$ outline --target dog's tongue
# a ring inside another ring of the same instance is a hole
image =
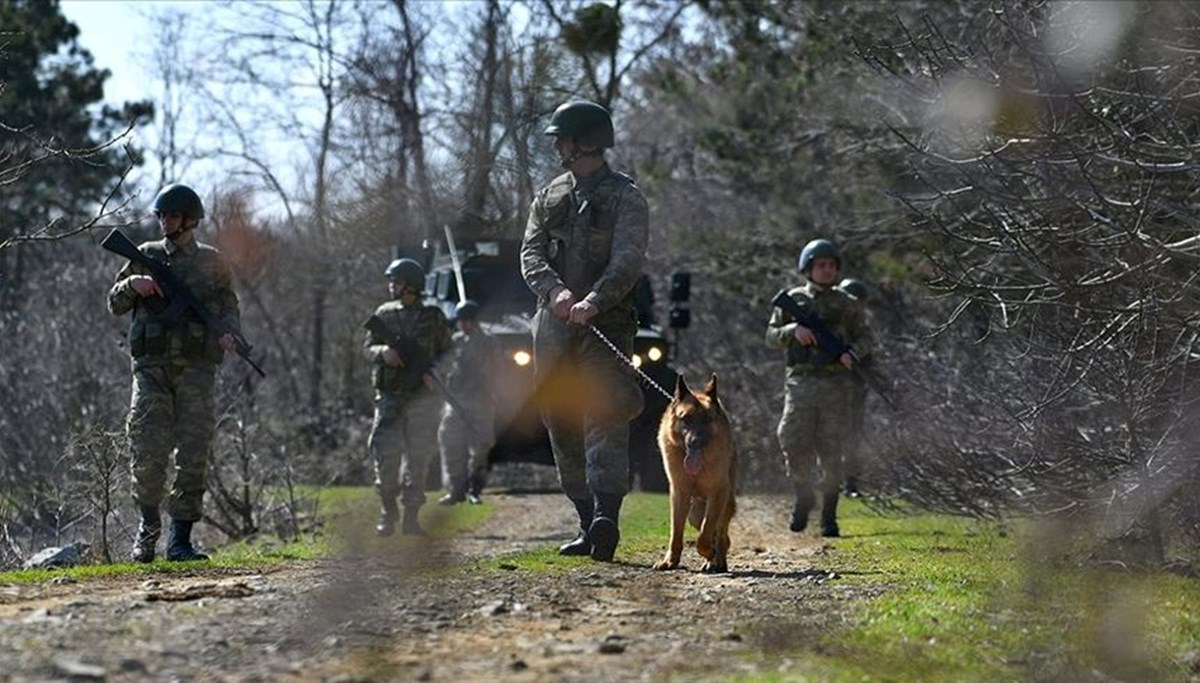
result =
[[[703,451],[700,449],[688,449],[683,462],[685,471],[689,474],[694,475],[700,472],[702,464],[702,459]]]

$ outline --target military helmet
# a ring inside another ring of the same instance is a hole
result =
[[[826,239],[817,239],[809,242],[805,245],[800,254],[798,261],[798,266],[801,272],[807,274],[813,263],[817,258],[829,257],[834,259],[840,269],[841,264],[840,256],[836,247],[832,242]]]
[[[419,292],[423,290],[425,282],[425,274],[424,269],[417,261],[407,258],[402,258],[391,261],[384,273],[389,280],[398,281]]]
[[[199,195],[191,188],[182,184],[172,184],[163,188],[157,195],[153,204],[154,211],[159,214],[178,212],[189,218],[200,219],[205,216],[203,205]]]
[[[551,116],[551,120],[544,133],[551,136],[570,136],[581,143],[606,148],[614,146],[614,128],[609,111],[597,103],[585,100],[575,100],[560,105]]]
[[[859,280],[851,278],[845,278],[839,283],[838,288],[843,291],[849,294],[859,301],[865,301],[868,296],[868,290],[865,284]]]
[[[472,300],[464,300],[457,305],[455,309],[455,321],[472,320],[477,320],[480,312],[480,305],[476,302]]]

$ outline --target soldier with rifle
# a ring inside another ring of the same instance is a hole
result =
[[[392,536],[398,520],[404,535],[425,535],[418,522],[418,511],[425,501],[423,482],[426,470],[437,453],[437,432],[442,405],[432,364],[452,347],[451,334],[445,315],[439,309],[422,303],[425,275],[422,265],[411,259],[396,259],[384,270],[392,299],[379,306],[365,327],[364,353],[372,368],[372,382],[376,392],[374,420],[367,445],[375,466],[375,487],[381,501],[381,515],[375,531],[379,536]],[[397,498],[404,509],[401,519]]]
[[[826,239],[810,241],[802,250],[798,264],[807,281],[805,285],[778,294],[773,301],[775,305],[766,332],[767,345],[784,350],[786,363],[785,406],[777,431],[787,470],[796,494],[789,527],[794,532],[804,531],[815,502],[815,489],[822,493],[820,532],[825,537],[840,536],[836,518],[844,448],[850,443],[856,392],[856,364],[871,353],[872,337],[859,303],[838,287],[841,262],[836,246]],[[824,472],[818,479],[818,467]]]
[[[205,214],[200,197],[188,185],[172,184],[160,190],[152,205],[164,238],[134,246],[118,230],[109,235],[102,245],[131,259],[117,275],[108,295],[108,309],[115,315],[133,314],[128,340],[133,369],[132,399],[127,428],[131,457],[133,499],[140,512],[140,522],[131,557],[137,562],[153,562],[161,529],[160,512],[172,450],[175,455],[175,476],[166,506],[172,523],[165,556],[171,561],[207,560],[207,556],[197,550],[190,539],[194,523],[201,519],[207,463],[214,435],[214,375],[226,352],[238,352],[248,359],[249,346],[240,335],[239,306],[227,260],[215,249],[195,240],[194,231]]]

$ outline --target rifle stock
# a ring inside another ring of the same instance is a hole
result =
[[[252,347],[239,331],[233,328],[217,317],[201,302],[192,293],[176,275],[167,264],[143,253],[118,229],[113,229],[101,242],[102,248],[119,255],[149,271],[168,299],[179,302],[185,307],[192,309],[201,320],[215,332],[218,338],[226,334],[232,335],[235,341],[235,352],[245,360],[262,378],[266,374],[250,356]]]

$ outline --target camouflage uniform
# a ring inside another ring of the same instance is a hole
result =
[[[636,327],[633,293],[642,269],[648,237],[648,207],[643,195],[630,178],[605,166],[589,177],[577,177],[571,171],[559,176],[537,194],[531,208],[521,252],[522,274],[540,302],[533,323],[535,370],[540,392],[545,396],[543,418],[548,429],[563,491],[574,501],[590,500],[593,494],[625,495],[629,488],[629,422],[643,410],[643,396],[632,374],[590,330],[554,316],[549,295],[556,286],[563,286],[600,310],[591,323],[626,354],[631,354]]]
[[[374,462],[376,491],[385,503],[401,496],[401,504],[407,508],[417,508],[425,502],[423,480],[431,460],[437,453],[437,431],[443,400],[436,391],[426,388],[419,378],[401,368],[392,368],[385,364],[383,357],[388,347],[385,340],[367,332],[364,342],[364,355],[372,364],[372,381],[376,390],[374,419],[367,446]],[[406,307],[397,299],[380,305],[375,312],[393,332],[410,336],[431,358],[436,359],[449,349],[451,344],[450,331],[445,317],[439,309],[419,303]]]
[[[202,322],[192,310],[163,309],[161,297],[141,298],[131,289],[130,276],[149,274],[132,262],[120,270],[108,296],[108,309],[116,316],[132,311],[129,343],[133,366],[133,389],[127,427],[132,458],[132,492],[135,503],[143,508],[157,508],[162,501],[171,453],[175,449],[175,477],[167,505],[169,514],[176,520],[193,521],[201,519],[206,467],[213,440],[215,371],[224,354],[216,333]],[[232,275],[226,260],[217,250],[193,240],[181,248],[166,238],[141,244],[140,251],[169,264],[180,280],[205,307],[235,330],[239,328],[238,299],[232,285]]]
[[[766,333],[767,346],[785,350],[787,364],[785,405],[777,431],[778,441],[784,454],[788,475],[802,498],[815,485],[818,465],[825,471],[819,488],[827,497],[836,495],[841,482],[841,467],[845,447],[853,437],[854,403],[860,391],[853,373],[823,351],[802,344],[793,336],[798,323],[788,314],[777,308],[773,312]],[[798,303],[818,316],[862,358],[871,352],[872,339],[860,306],[852,297],[837,289],[810,282],[788,292]]]
[[[495,408],[491,383],[497,371],[499,348],[494,338],[477,326],[471,334],[459,330],[453,336],[454,347],[445,380],[448,390],[467,414],[462,414],[447,402],[438,431],[438,441],[441,454],[443,485],[454,495],[462,495],[469,489],[477,495],[487,474],[487,457],[495,440],[494,416]]]

